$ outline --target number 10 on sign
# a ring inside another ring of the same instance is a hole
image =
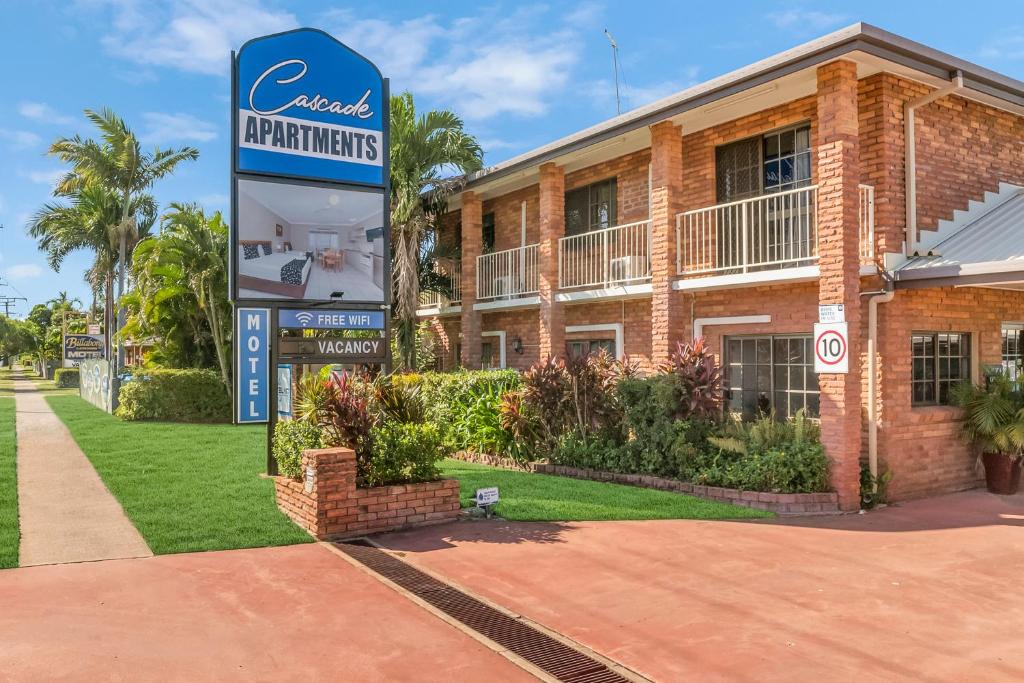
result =
[[[818,323],[814,325],[814,339],[815,373],[848,373],[849,365],[848,342],[848,330],[847,323]]]

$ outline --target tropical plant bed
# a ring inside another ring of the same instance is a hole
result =
[[[837,494],[833,492],[819,493],[781,493],[748,491],[722,487],[701,485],[652,475],[619,473],[538,462],[521,464],[493,455],[460,452],[454,455],[454,459],[500,468],[529,471],[534,473],[613,483],[685,494],[699,498],[760,510],[770,511],[780,515],[814,515],[839,513]]]

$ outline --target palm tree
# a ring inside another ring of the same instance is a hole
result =
[[[461,185],[462,176],[444,180],[440,174],[453,171],[463,175],[482,168],[482,149],[475,139],[463,130],[463,121],[450,110],[434,110],[417,117],[411,93],[405,92],[391,98],[390,128],[391,217],[396,324],[402,366],[408,370],[415,366],[416,307],[419,296],[419,264],[423,240],[433,216],[442,212],[447,198]]]
[[[58,139],[51,145],[49,153],[72,165],[72,170],[62,178],[57,187],[58,193],[72,193],[87,184],[95,183],[103,186],[115,193],[122,209],[115,225],[118,247],[118,297],[124,296],[125,272],[129,252],[140,238],[137,222],[132,208],[137,199],[145,194],[155,181],[171,173],[178,164],[198,157],[198,150],[189,146],[167,150],[155,149],[150,153],[143,153],[138,139],[125,122],[110,109],[104,108],[98,111],[85,109],[85,116],[97,127],[101,140],[85,139],[79,136]],[[123,345],[118,341],[117,369],[123,365]],[[117,326],[119,330],[124,321],[124,307],[119,307]]]
[[[113,274],[118,255],[119,235],[117,229],[124,211],[116,192],[101,183],[89,182],[64,192],[55,192],[64,201],[47,203],[31,217],[27,227],[28,234],[37,239],[38,248],[46,254],[49,265],[58,273],[66,256],[74,251],[85,250],[93,252],[94,260],[87,277],[94,292],[103,286],[105,302],[113,301]],[[142,194],[134,197],[129,206],[130,215],[140,237],[148,235],[156,216],[156,203],[150,195]],[[104,329],[109,338],[112,308],[106,304],[105,309]]]
[[[173,327],[188,323],[188,313],[199,309],[211,335],[225,388],[230,392],[230,377],[227,339],[230,320],[227,286],[228,227],[218,211],[209,218],[197,204],[172,204],[169,211],[163,216],[161,234],[142,241],[136,246],[133,258],[133,273],[138,284],[138,292],[134,293],[131,306],[150,327]]]

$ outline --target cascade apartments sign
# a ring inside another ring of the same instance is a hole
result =
[[[302,356],[359,363],[386,363],[386,331],[389,327],[390,274],[388,125],[389,85],[376,66],[323,31],[301,29],[249,40],[232,59],[232,206],[229,289],[235,306],[235,417],[238,422],[274,422],[278,362],[311,362]],[[324,329],[380,329],[380,339],[348,340],[342,336],[319,343],[304,337],[301,330]],[[281,328],[301,332],[287,342],[278,335]]]

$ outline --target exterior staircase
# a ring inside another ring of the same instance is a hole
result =
[[[939,221],[935,230],[921,230],[916,250],[914,256],[935,256],[940,255],[939,245],[968,226],[977,219],[986,215],[1008,201],[1024,192],[1024,187],[1004,182],[1000,182],[996,191],[987,191],[981,200],[970,200],[966,209],[955,210],[952,218]]]

